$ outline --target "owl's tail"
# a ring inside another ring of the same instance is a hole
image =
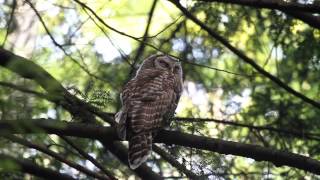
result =
[[[129,143],[128,159],[130,168],[133,169],[135,169],[145,162],[150,154],[152,149],[152,134],[151,132],[149,133],[142,133],[134,135],[130,138]]]

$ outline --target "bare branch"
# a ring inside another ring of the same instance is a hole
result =
[[[133,36],[125,33],[114,28],[109,25],[101,18],[96,14],[94,10],[93,10],[88,6],[84,3],[78,0],[73,0],[77,3],[83,8],[88,10],[89,12],[93,14],[95,18],[97,18],[100,23],[101,23],[109,29],[110,29],[115,32],[117,32],[117,33],[130,38],[134,39],[138,41],[140,41],[139,38]]]
[[[63,180],[76,180],[70,176],[66,174],[60,173],[56,171],[54,171],[50,169],[39,166],[28,160],[22,159],[20,158],[18,159],[8,155],[0,154],[0,158],[2,162],[8,160],[6,161],[11,161],[18,165],[18,169],[14,170],[15,171],[20,171],[28,173],[36,176],[41,177],[45,179],[52,180],[58,180],[56,179]]]
[[[147,42],[148,38],[149,29],[151,25],[151,23],[155,9],[155,8],[157,4],[158,0],[153,0],[153,2],[151,8],[149,12],[147,23],[144,34],[142,38],[142,40],[139,47],[138,48],[134,58],[133,57],[133,62],[131,66],[132,67],[128,77],[132,77],[134,72],[136,71],[135,66],[138,62],[143,53],[143,52],[145,48],[145,43]]]
[[[192,170],[188,170],[184,165],[179,162],[173,157],[161,148],[158,146],[154,144],[152,147],[153,151],[160,155],[164,160],[168,162],[174,167],[178,170],[183,173],[190,179],[195,179],[199,178],[199,176],[191,171]]]
[[[184,60],[181,60],[184,62],[188,64],[189,64],[200,67],[205,68],[211,69],[214,70],[221,72],[222,72],[233,75],[238,76],[249,78],[252,78],[256,76],[255,74],[250,75],[248,74],[237,73],[222,69],[220,69],[218,68],[205,65],[199,64],[192,62]]]
[[[97,76],[89,71],[86,67],[81,64],[75,59],[64,49],[62,45],[57,42],[51,33],[49,29],[46,25],[46,24],[42,18],[40,14],[34,6],[29,0],[25,0],[27,3],[33,10],[40,21],[46,32],[49,36],[54,45],[58,47],[61,51],[75,63],[84,71],[89,75],[95,78],[104,82],[106,82],[106,80],[102,78]]]
[[[281,166],[285,165],[308,171],[316,174],[320,174],[320,162],[312,158],[288,152],[281,151],[269,148],[265,148],[260,146],[254,145],[244,144],[230,141],[226,141],[213,138],[198,136],[179,132],[167,131],[162,130],[156,138],[155,141],[164,143],[169,145],[172,144],[184,146],[194,148],[216,152],[223,154],[230,154],[238,156],[246,157],[251,158],[257,161],[267,161],[272,163],[277,166]]]
[[[267,161],[279,166],[289,166],[317,174],[320,174],[320,162],[309,157],[289,152],[248,144],[246,144],[206,137],[173,131],[161,130],[155,138],[155,142],[168,144],[169,145],[173,144],[188,147],[215,152],[222,154],[228,154],[255,159],[257,161]],[[127,164],[127,155],[126,150],[117,143],[112,141],[119,140],[115,129],[111,127],[106,127],[94,125],[90,125],[81,123],[69,123],[50,120],[37,120],[15,121],[14,120],[8,121],[2,120],[0,123],[0,132],[9,133],[40,133],[39,129],[41,129],[47,133],[67,136],[71,136],[95,139],[101,140],[105,147],[118,157],[123,163]],[[147,166],[141,166],[141,169],[137,168],[135,172],[140,176],[145,173]],[[154,173],[150,172],[150,176],[154,176]]]
[[[250,129],[261,130],[265,130],[278,133],[285,134],[301,138],[306,139],[308,139],[320,141],[320,134],[305,132],[304,132],[302,128],[301,131],[297,131],[286,129],[281,129],[268,126],[258,126],[247,124],[240,123],[230,120],[225,120],[210,118],[187,118],[177,117],[173,119],[178,122],[188,122],[197,123],[212,122],[217,123],[234,126],[243,127]]]
[[[302,12],[298,12],[286,10],[283,10],[283,12],[302,21],[311,26],[312,27],[319,29],[320,29],[320,16],[316,16],[308,13]]]
[[[95,13],[95,11],[88,6],[82,2],[78,0],[73,0],[76,2],[82,7],[85,9],[86,9],[91,13],[92,13],[97,20],[106,27],[115,32],[119,34],[130,38],[141,43],[142,41],[141,39],[125,33],[114,28],[109,25],[100,17]],[[239,76],[244,76],[251,77],[251,75],[246,75],[235,73],[230,72],[230,71],[218,69],[218,68],[208,66],[195,63],[193,63],[183,59],[181,59],[181,61],[187,63],[204,68],[207,68],[223,72]],[[147,42],[144,43],[144,44],[162,53],[166,54],[164,51],[151,44]],[[171,56],[176,57],[176,56],[171,55]],[[178,56],[177,58],[179,58]]]
[[[24,119],[24,121],[6,120],[0,120],[0,132],[5,134],[6,133],[43,133],[54,134],[62,136],[72,136],[93,139],[98,139],[103,137],[107,137],[113,139],[118,139],[116,132],[113,128],[109,127],[110,128],[91,124],[68,122],[59,121],[54,119]]]
[[[14,15],[16,8],[17,4],[16,0],[13,0],[11,10],[10,16],[8,22],[7,20],[7,24],[6,33],[4,39],[1,45],[0,46],[0,47],[4,47],[5,44],[7,40],[8,36],[9,35],[11,26],[14,20]]]
[[[75,144],[68,138],[63,136],[60,136],[60,138],[61,138],[68,144],[78,152],[81,156],[85,158],[91,162],[103,172],[111,179],[113,180],[117,180],[115,179],[117,178],[113,177],[112,173],[107,170],[104,166],[91,156],[87,153],[85,152]]]
[[[156,37],[167,30],[168,29],[179,21],[182,16],[181,14],[180,16],[175,19],[174,21],[167,25],[161,30],[157,33],[153,35],[146,37],[150,39],[151,38],[155,38]],[[144,37],[139,37],[142,38]]]
[[[132,66],[132,65],[129,60],[129,56],[119,47],[116,46],[116,44],[114,44],[112,40],[109,36],[104,28],[98,23],[96,21],[91,15],[85,8],[83,8],[85,12],[94,23],[101,31],[106,37],[109,41],[117,50],[123,59],[131,66]]]
[[[68,160],[64,157],[49,149],[44,146],[32,143],[24,139],[17,136],[11,135],[2,135],[2,136],[11,141],[25,146],[31,148],[35,149],[52,157],[59,161],[60,161],[89,176],[99,179],[104,180],[108,180],[109,178],[100,174],[97,173],[90,170],[85,167],[73,162]]]

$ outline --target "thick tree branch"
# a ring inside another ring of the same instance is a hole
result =
[[[273,75],[266,71],[260,66],[252,59],[246,55],[241,51],[229,43],[225,38],[221,36],[206,25],[193,15],[185,8],[180,4],[178,0],[168,0],[171,2],[179,9],[184,13],[186,17],[187,17],[204,30],[211,36],[221,43],[240,58],[248,64],[252,66],[255,70],[270,80],[275,83],[280,87],[285,90],[289,93],[299,98],[305,102],[315,107],[320,109],[320,103],[303,95],[303,94],[295,90],[279,79]]]
[[[242,5],[259,8],[261,8],[276,9],[286,11],[286,10],[295,11],[295,12],[300,11],[314,13],[320,13],[320,5],[316,4],[303,4],[296,2],[291,2],[280,0],[197,0],[195,1],[208,2],[228,3]]]
[[[186,122],[186,123],[190,122],[195,123],[199,123],[212,122],[222,124],[244,128],[247,128],[253,130],[261,130],[273,132],[286,135],[293,136],[298,138],[314,140],[320,141],[320,134],[318,133],[314,133],[306,131],[303,129],[299,129],[299,131],[295,130],[288,129],[282,128],[277,128],[270,126],[260,126],[240,123],[233,120],[220,119],[210,118],[202,118],[182,117],[175,117],[174,116],[173,121],[180,122]],[[114,117],[116,113],[111,113],[103,112],[104,115],[110,117]]]
[[[156,142],[161,142],[169,145],[172,144],[184,146],[189,147],[216,152],[223,154],[228,154],[245,157],[251,158],[257,161],[267,161],[272,163],[277,166],[281,166],[285,165],[308,171],[316,174],[320,174],[320,162],[311,158],[304,156],[288,152],[281,151],[269,148],[265,148],[260,146],[246,144],[229,141],[226,141],[213,138],[198,136],[184,133],[168,131],[161,131],[156,138]]]
[[[211,122],[228,125],[234,126],[247,128],[253,130],[264,130],[281,134],[285,134],[290,136],[294,136],[299,138],[306,139],[315,140],[320,141],[320,134],[306,132],[302,129],[299,129],[299,131],[295,130],[284,129],[276,128],[269,126],[259,126],[247,124],[245,124],[233,121],[234,120],[225,120],[210,118],[189,118],[175,117],[173,120],[177,122],[187,122],[198,123]]]
[[[52,157],[59,161],[64,163],[77,170],[87,175],[98,179],[105,180],[109,180],[109,178],[105,176],[92,171],[83,166],[76,163],[68,160],[64,157],[49,149],[44,146],[39,145],[34,143],[32,143],[24,139],[17,136],[6,134],[8,135],[2,135],[2,136],[11,141],[25,146],[31,148],[35,149]]]
[[[41,177],[45,179],[52,180],[58,180],[56,179],[63,180],[76,180],[70,176],[66,174],[60,173],[56,171],[54,171],[50,169],[39,166],[28,160],[22,159],[18,159],[8,155],[0,154],[0,156],[1,162],[6,161],[10,161],[14,163],[19,167],[13,171],[20,171],[28,173],[36,176]]]
[[[98,139],[103,137],[107,137],[113,139],[119,139],[114,128],[109,127],[105,127],[92,124],[69,122],[58,121],[54,119],[24,119],[23,121],[17,120],[19,121],[11,120],[0,120],[0,132],[5,134],[8,133],[42,133],[55,134],[63,136],[72,136],[84,138],[94,139]]]
[[[312,27],[319,29],[320,29],[320,16],[316,16],[308,13],[302,12],[298,12],[286,10],[283,10],[283,12],[302,21],[311,26]]]
[[[260,161],[267,161],[279,166],[285,165],[318,174],[320,174],[320,162],[311,158],[297,154],[254,145],[240,143],[212,138],[193,135],[179,132],[162,130],[160,131],[155,139],[155,142],[165,143],[169,145],[172,144],[178,145],[216,152],[223,154],[228,154],[250,158]],[[111,145],[113,141],[119,140],[119,139],[113,127],[107,127],[77,123],[58,122],[53,120],[29,120],[27,121],[0,121],[0,132],[7,133],[40,133],[39,129],[51,134],[97,139],[103,142],[106,148],[107,148],[119,158],[122,162],[127,163],[127,155],[125,152],[118,154],[121,150],[120,145],[115,144]],[[25,122],[32,123],[27,125]],[[136,171],[140,171],[139,167]],[[139,173],[135,172],[139,175]]]
[[[32,94],[38,97],[49,100],[49,101],[51,100],[50,96],[47,95],[36,91],[31,90],[22,86],[16,85],[11,83],[0,81],[0,86],[6,87],[9,88],[20,91],[24,93]]]
[[[302,130],[300,131],[296,131],[283,129],[273,128],[275,127],[261,126],[257,126],[246,124],[238,123],[233,121],[227,120],[222,120],[210,118],[211,119],[205,118],[185,118],[177,117],[173,119],[178,122],[194,122],[198,123],[207,122],[212,122],[241,127],[245,127],[250,129],[263,130],[285,134],[301,138],[306,138],[308,139],[320,141],[319,135],[317,134],[309,133]],[[5,82],[0,82],[0,86],[8,87],[14,89],[18,90],[22,92],[33,94],[41,98],[42,98],[46,99],[50,101],[51,100],[49,95],[30,90],[26,88],[13,84]],[[93,108],[89,106],[88,109],[104,119],[112,119],[113,116],[114,118],[114,113],[109,113],[103,112],[95,108]],[[113,124],[110,120],[111,124]]]
[[[2,66],[16,73],[25,78],[34,80],[44,89],[49,93],[52,99],[52,101],[56,101],[57,102],[63,99],[61,95],[69,94],[67,92],[61,84],[46,71],[43,69],[38,65],[20,56],[18,56],[2,48],[0,48],[0,66]]]

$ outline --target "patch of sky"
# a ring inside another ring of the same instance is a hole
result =
[[[236,95],[232,96],[229,100],[226,101],[226,105],[225,106],[226,108],[224,113],[227,115],[233,115],[240,112],[243,107],[244,104],[248,104],[247,103],[250,99],[251,90],[250,89],[246,89],[240,94],[242,95]]]
[[[217,58],[218,57],[220,52],[218,48],[213,48],[211,52],[212,59],[213,58]]]
[[[121,39],[113,40],[112,38],[112,43],[109,38],[103,37],[100,37],[96,38],[94,43],[94,47],[99,54],[102,55],[103,61],[108,63],[112,62],[115,58],[120,57],[121,57],[121,55],[118,48],[122,48],[121,49],[125,54],[129,54],[130,53],[132,49],[130,44],[128,41]]]
[[[198,59],[202,59],[206,56],[205,55],[200,48],[193,48],[192,50],[192,54],[194,58]]]
[[[310,62],[309,60],[309,66],[308,64],[309,69],[314,70],[320,70],[320,58],[316,57],[318,56],[313,56],[311,60]]]
[[[181,38],[177,39],[173,39],[171,40],[172,44],[172,49],[175,51],[181,52],[184,51],[185,47],[186,49],[186,46],[184,42]]]
[[[221,22],[225,23],[229,22],[229,17],[227,15],[223,14],[221,14],[220,17],[221,18]]]

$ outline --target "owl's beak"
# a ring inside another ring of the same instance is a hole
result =
[[[171,72],[174,73],[174,67],[171,67]]]

